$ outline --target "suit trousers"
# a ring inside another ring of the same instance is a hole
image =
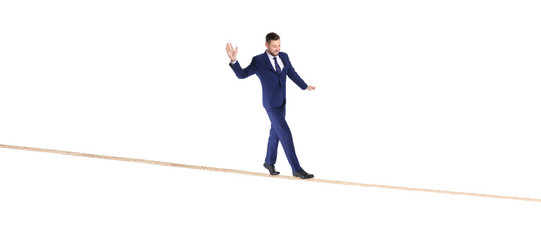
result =
[[[276,163],[277,156],[278,144],[280,142],[284,150],[286,156],[288,160],[293,172],[298,172],[303,170],[300,165],[297,157],[295,151],[292,135],[289,127],[285,119],[285,114],[286,112],[285,103],[280,107],[272,108],[265,108],[271,122],[271,126],[267,149],[267,154],[265,159],[265,163],[273,165]]]

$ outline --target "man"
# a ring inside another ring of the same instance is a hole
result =
[[[315,90],[314,86],[307,85],[303,80],[296,72],[290,62],[287,54],[280,51],[280,37],[276,33],[272,32],[266,35],[266,41],[265,45],[267,49],[265,53],[255,56],[249,66],[243,69],[241,67],[237,60],[238,47],[234,48],[231,43],[227,43],[226,48],[227,53],[231,61],[229,65],[239,79],[243,79],[255,74],[259,77],[262,86],[263,98],[263,105],[266,110],[271,122],[271,127],[264,166],[272,176],[280,174],[275,169],[274,165],[276,161],[278,144],[280,141],[292,170],[294,176],[303,179],[313,178],[314,175],[308,173],[302,169],[297,158],[295,151],[291,132],[285,119],[286,89],[286,75],[302,89]]]

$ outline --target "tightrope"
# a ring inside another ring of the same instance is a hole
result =
[[[332,180],[320,179],[315,178],[311,179],[302,180],[296,177],[279,175],[271,175],[264,173],[253,172],[241,170],[192,165],[159,161],[122,157],[93,154],[59,150],[20,146],[0,144],[0,148],[28,151],[50,153],[82,157],[101,159],[122,161],[158,165],[191,169],[219,172],[234,173],[244,175],[265,177],[304,181],[333,184],[386,189],[409,191],[422,192],[457,195],[477,197],[501,199],[526,201],[537,202],[541,202],[541,199],[511,196],[507,196],[487,194],[439,190],[418,188],[372,184]]]

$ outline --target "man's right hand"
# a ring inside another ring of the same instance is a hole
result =
[[[226,46],[226,51],[228,55],[231,60],[231,62],[235,62],[237,60],[238,46],[235,48],[234,49],[231,43],[227,43]]]

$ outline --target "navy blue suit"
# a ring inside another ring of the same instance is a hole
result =
[[[279,51],[279,57],[283,62],[284,66],[280,74],[277,73],[265,51],[264,53],[253,57],[252,61],[248,67],[242,69],[238,61],[230,65],[238,78],[243,79],[256,74],[260,80],[262,86],[263,100],[263,105],[266,110],[271,122],[271,127],[267,150],[267,154],[265,159],[265,163],[274,165],[277,157],[277,150],[278,142],[281,142],[283,149],[290,164],[293,172],[298,172],[302,170],[296,155],[291,132],[285,119],[286,89],[286,81],[288,77],[303,90],[309,87],[296,72],[291,63],[287,54]]]

